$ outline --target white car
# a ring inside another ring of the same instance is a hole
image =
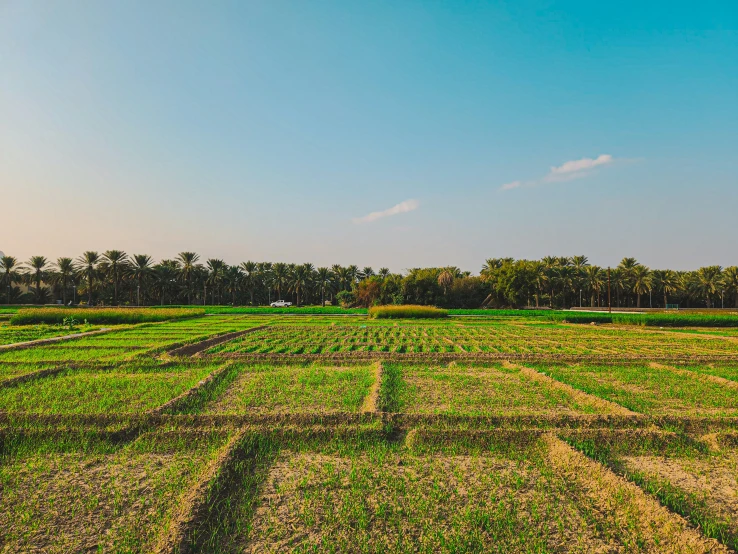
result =
[[[293,304],[291,302],[287,302],[283,300],[278,300],[273,302],[269,305],[272,307],[289,307]]]

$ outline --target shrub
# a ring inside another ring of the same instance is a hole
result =
[[[448,311],[431,306],[411,305],[385,305],[381,306],[376,306],[369,309],[369,313],[370,317],[380,319],[420,318],[444,318],[448,316]]]
[[[48,324],[62,324],[65,320],[83,320],[87,323],[94,324],[132,324],[148,322],[154,322],[200,316],[205,314],[203,309],[160,309],[154,310],[145,308],[139,309],[113,308],[36,308],[34,309],[20,309],[10,320],[11,325]]]

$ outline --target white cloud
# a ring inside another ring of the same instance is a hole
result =
[[[408,212],[415,210],[419,207],[419,202],[413,198],[402,202],[392,207],[385,210],[372,212],[364,216],[356,218],[353,218],[353,222],[358,224],[372,222],[382,218]]]
[[[552,166],[546,175],[538,179],[527,181],[515,181],[505,184],[500,187],[501,192],[521,187],[530,187],[546,183],[562,182],[582,178],[591,174],[596,168],[611,165],[617,161],[611,154],[603,154],[595,158],[584,158],[577,160],[568,161],[559,166]]]

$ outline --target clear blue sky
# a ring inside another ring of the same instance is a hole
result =
[[[738,265],[738,2],[642,2],[297,2],[69,1],[0,0],[0,250],[24,259],[34,254],[78,256],[83,250],[116,248],[162,258],[188,249],[235,264],[246,259],[387,266],[396,271],[417,266],[454,264],[477,273],[485,258],[585,254],[601,265],[615,264],[624,256],[634,256],[649,266],[687,269],[709,264]]]

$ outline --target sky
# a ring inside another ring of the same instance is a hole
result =
[[[608,266],[629,255],[653,268],[693,269],[705,265],[738,265],[738,3],[663,1],[576,2],[300,1],[71,1],[0,0],[0,250],[24,260],[34,255],[77,257],[84,250],[120,249],[169,259],[185,249],[234,264],[247,260],[354,264],[401,271],[413,267],[455,265],[477,274],[486,258],[586,254],[592,263]]]

